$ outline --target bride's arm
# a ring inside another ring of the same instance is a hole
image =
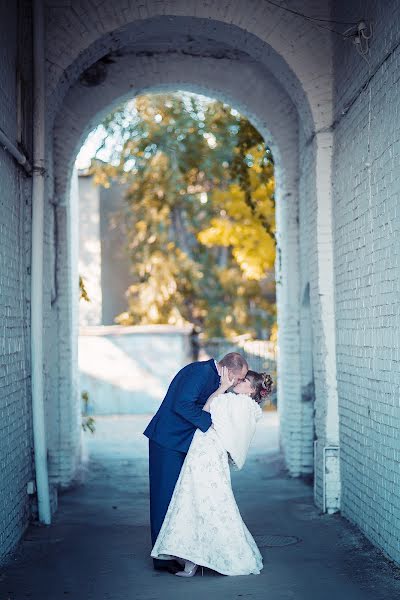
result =
[[[203,405],[203,410],[210,412],[210,406],[214,398],[219,395],[224,393],[228,389],[232,386],[234,380],[229,379],[228,371],[226,367],[222,367],[221,380],[220,385],[217,390],[212,393],[207,400],[204,406]]]

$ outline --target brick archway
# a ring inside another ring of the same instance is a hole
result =
[[[203,4],[196,1],[174,0],[164,3],[148,0],[140,4],[117,1],[111,6],[104,5],[64,6],[50,0],[47,4],[47,47],[49,112],[56,112],[64,96],[83,71],[109,53],[118,55],[123,47],[147,54],[170,53],[180,48],[176,43],[178,36],[186,36],[187,46],[184,51],[210,57],[215,49],[219,56],[229,53],[233,59],[242,53],[275,73],[278,80],[303,114],[304,125],[309,135],[331,124],[332,114],[331,78],[332,74],[331,39],[324,31],[281,8],[260,0],[251,0],[239,6],[235,2]],[[318,5],[319,16],[329,18],[331,7]],[[315,0],[309,0],[302,5],[304,12],[313,12]]]
[[[57,273],[70,273],[72,264],[68,243],[70,208],[67,201],[72,163],[86,134],[115,103],[138,93],[163,89],[185,89],[211,95],[232,104],[250,118],[270,144],[276,158],[278,247],[277,263],[279,326],[279,408],[281,415],[281,442],[289,472],[296,476],[314,471],[312,412],[302,392],[300,354],[312,352],[308,339],[303,343],[300,336],[300,290],[305,280],[310,282],[312,326],[315,331],[313,363],[315,367],[317,458],[316,472],[320,481],[316,488],[316,503],[329,505],[323,492],[324,446],[338,446],[337,399],[335,383],[335,362],[333,297],[325,292],[333,287],[332,252],[331,238],[326,244],[326,234],[330,234],[331,134],[325,131],[330,118],[330,88],[325,86],[330,64],[316,64],[318,51],[309,66],[322,74],[317,86],[306,81],[309,74],[296,72],[297,57],[287,54],[287,48],[274,29],[268,43],[238,22],[188,15],[149,16],[135,21],[132,16],[116,29],[85,37],[85,48],[72,43],[65,55],[49,58],[49,132],[50,201],[55,205],[55,219],[48,227],[58,226]],[[57,318],[58,341],[58,363],[66,367],[71,378],[65,378],[61,372],[49,385],[57,388],[59,412],[69,411],[69,415],[59,416],[59,431],[49,443],[54,460],[53,478],[61,485],[67,485],[79,459],[79,446],[74,428],[78,401],[71,407],[70,397],[78,398],[74,381],[73,325],[71,309],[71,291],[66,278],[58,277]],[[67,40],[65,31],[51,46],[51,54],[60,50],[60,40]],[[60,27],[60,20],[49,27],[49,37]],[[338,508],[337,491],[332,494],[334,511]],[[55,65],[63,63],[63,72],[57,75]],[[303,50],[311,61],[310,48]]]

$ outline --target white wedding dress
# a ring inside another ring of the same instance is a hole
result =
[[[237,469],[241,469],[245,461],[249,446],[255,431],[256,421],[262,416],[262,411],[256,402],[247,395],[228,393],[214,397],[210,409],[213,424],[205,433],[197,428],[194,435],[179,476],[163,523],[151,553],[152,558],[166,559],[178,557],[188,560],[226,575],[236,575],[259,574],[263,566],[262,557],[254,539],[243,521],[234,497],[231,484],[230,465]]]

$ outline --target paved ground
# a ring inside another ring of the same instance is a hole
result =
[[[258,428],[257,438],[243,471],[232,473],[235,493],[243,518],[258,542],[264,558],[264,569],[260,575],[233,577],[222,576],[206,570],[203,577],[199,573],[192,579],[182,579],[170,574],[153,571],[150,556],[150,540],[148,522],[147,441],[141,434],[150,417],[102,417],[96,419],[97,431],[95,435],[85,434],[87,457],[83,483],[59,497],[59,509],[51,526],[30,526],[17,554],[0,576],[0,600],[57,600],[69,598],[73,600],[179,600],[190,596],[191,600],[204,599],[332,600],[395,600],[400,598],[400,570],[386,559],[351,525],[339,515],[320,515],[312,501],[312,487],[304,481],[287,477],[277,446],[278,423],[276,413],[266,413]],[[284,542],[292,536],[299,541],[290,545],[272,546],[263,543]]]

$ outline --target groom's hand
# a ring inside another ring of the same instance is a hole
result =
[[[227,367],[222,367],[221,374],[220,384],[219,389],[223,392],[224,392],[232,386],[235,382],[235,378],[230,375]]]

